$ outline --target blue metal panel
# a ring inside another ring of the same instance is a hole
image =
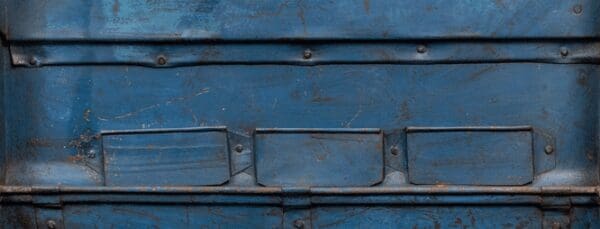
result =
[[[408,173],[410,182],[416,184],[506,185],[522,185],[533,181],[533,170],[532,135],[528,129],[489,127],[491,128],[474,128],[453,129],[425,128],[421,129],[411,128],[407,135]]]
[[[116,205],[112,206],[108,205],[75,205],[65,207],[64,212],[65,228],[92,228],[96,227],[101,228],[278,228],[281,224],[282,210],[276,207],[226,206],[183,206],[179,205],[169,206],[162,206]]]
[[[156,1],[133,0],[125,1],[104,0],[94,1],[64,0],[39,4],[34,0],[6,0],[8,21],[21,23],[7,28],[6,35],[11,40],[101,40],[105,41],[124,40],[145,41],[150,40],[177,41],[200,40],[273,40],[306,39],[392,39],[503,38],[586,38],[598,36],[597,26],[600,3],[594,0],[550,0],[540,1],[440,0],[402,1],[368,0],[332,1],[313,0],[295,1],[270,0],[258,2],[249,0],[222,1],[218,0],[198,1],[194,0]]]
[[[299,129],[272,129],[270,130],[257,130],[255,143],[257,179],[258,183],[267,186],[369,186],[381,182],[383,178],[383,140],[380,130],[356,129]]]
[[[218,185],[226,182],[230,178],[227,142],[227,136],[225,130],[190,129],[183,131],[149,131],[145,130],[138,132],[111,132],[103,134],[102,141],[104,155],[104,169],[105,185],[110,186],[173,185]]]
[[[541,228],[541,224],[542,212],[535,208],[519,207],[479,207],[460,208],[438,207],[407,207],[403,208],[387,207],[378,207],[374,208],[364,207],[355,207],[350,209],[337,207],[328,207],[324,208],[317,208],[313,213],[313,223],[316,228],[347,228],[351,227],[362,228],[472,228]],[[497,222],[506,222],[502,225],[498,225]]]
[[[599,228],[600,151],[599,52],[600,1],[589,0],[512,1],[508,0],[446,0],[256,1],[184,0],[152,1],[0,0],[0,90],[0,150],[0,222],[3,228],[152,227],[301,228],[341,227],[494,228]]]

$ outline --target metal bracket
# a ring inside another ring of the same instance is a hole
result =
[[[541,205],[542,209],[547,210],[570,210],[572,206],[571,199],[569,196],[557,196],[551,195],[553,196],[542,196],[542,203]]]
[[[571,198],[568,196],[549,195],[547,196],[542,196],[542,203],[541,207],[543,211],[543,220],[542,225],[544,229],[553,229],[570,228],[570,216],[569,218],[571,207],[572,207]]]
[[[32,193],[37,193],[36,195],[32,195],[32,203],[37,206],[39,206],[51,208],[61,208],[63,204],[62,203],[61,193],[60,192],[59,187],[56,187],[52,189],[48,189],[47,187],[42,188],[40,187],[32,187],[31,190]]]
[[[303,208],[310,207],[311,203],[310,192],[310,187],[282,187],[282,204],[284,208]]]

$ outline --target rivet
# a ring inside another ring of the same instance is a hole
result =
[[[56,222],[53,220],[48,220],[46,223],[48,229],[55,229],[56,227]]]
[[[295,220],[294,223],[294,227],[299,229],[304,228],[305,225],[303,220]]]
[[[307,50],[304,50],[303,54],[303,58],[306,59],[310,59],[312,56],[312,51],[309,49],[305,49]]]
[[[30,65],[34,66],[38,65],[39,62],[37,58],[32,56],[31,58],[30,56],[29,63]]]
[[[561,46],[560,51],[561,56],[565,57],[568,56],[569,52],[569,51],[566,47],[562,47]]]
[[[573,12],[576,14],[581,14],[583,12],[583,8],[581,4],[578,4],[573,7]]]
[[[92,150],[94,149],[91,150],[87,152],[87,157],[93,159],[91,158],[95,158],[96,154],[96,150]]]
[[[399,150],[397,146],[396,148],[395,146],[391,148],[391,154],[396,155],[400,154],[399,153]]]
[[[546,145],[544,148],[544,150],[546,154],[550,154],[554,152],[554,149],[552,145]]]
[[[242,152],[244,148],[243,145],[239,144],[237,144],[234,148],[234,149],[237,153],[241,153]]]
[[[166,57],[163,56],[159,56],[157,59],[157,64],[160,65],[164,65],[168,62],[167,61]]]
[[[427,47],[424,45],[418,45],[416,50],[417,50],[418,53],[422,53],[421,54],[426,52],[427,51]]]

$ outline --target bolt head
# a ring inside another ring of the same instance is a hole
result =
[[[159,56],[157,59],[157,64],[160,65],[165,65],[167,62],[166,58],[163,56]]]
[[[305,49],[307,50],[304,50],[303,54],[303,58],[306,59],[310,59],[312,56],[312,51],[309,49]]]
[[[237,153],[241,153],[242,152],[244,148],[243,145],[239,144],[237,144],[234,148],[234,149]]]
[[[57,226],[56,222],[53,220],[48,220],[46,223],[48,229],[55,229]]]
[[[390,151],[392,155],[398,155],[399,153],[399,148],[395,146],[393,147],[392,147]]]
[[[578,4],[573,7],[573,12],[576,14],[581,14],[583,12],[583,8],[581,4]]]
[[[35,66],[36,64],[37,66],[39,62],[37,58],[32,56],[31,58],[30,56],[29,63],[29,64]]]
[[[427,47],[424,45],[418,45],[416,50],[417,50],[418,53],[422,53],[421,54],[426,52],[427,51]]]
[[[562,47],[561,46],[560,51],[561,56],[565,57],[569,55],[569,51],[566,47]]]
[[[299,229],[304,228],[305,225],[303,220],[295,220],[294,223],[294,227]]]
[[[554,149],[552,145],[546,145],[544,148],[544,150],[546,154],[550,154],[554,152]]]

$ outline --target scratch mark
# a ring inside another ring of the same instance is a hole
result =
[[[157,108],[163,105],[168,105],[172,103],[177,102],[183,101],[188,99],[202,95],[207,93],[210,92],[210,88],[204,88],[202,89],[196,93],[190,96],[185,96],[173,98],[166,101],[162,103],[158,103],[144,107],[141,108],[137,110],[118,115],[114,116],[113,119],[121,119],[125,118],[153,109]],[[98,119],[105,121],[108,119],[104,118],[98,117]]]
[[[276,98],[275,97],[274,103],[272,105],[272,109],[273,111],[276,107],[278,103],[278,99]]]
[[[360,104],[358,109],[357,111],[351,119],[346,123],[345,127],[350,127],[350,126],[355,119],[359,116],[362,111],[362,104]]]
[[[307,29],[305,17],[304,12],[305,8],[304,10],[303,0],[298,0],[297,3],[298,7],[298,11],[297,15],[299,18],[303,27],[303,30],[304,34],[307,34]]]

